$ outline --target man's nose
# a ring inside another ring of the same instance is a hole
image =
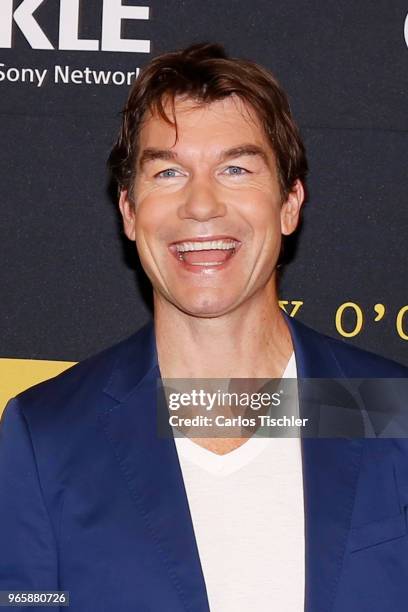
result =
[[[185,219],[189,218],[201,221],[205,221],[214,217],[223,216],[226,214],[226,206],[221,197],[220,192],[216,185],[209,180],[204,178],[192,177],[184,191],[184,201],[179,207],[178,213],[180,218]]]

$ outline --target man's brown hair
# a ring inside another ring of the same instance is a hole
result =
[[[175,97],[180,96],[190,98],[200,104],[210,103],[234,94],[254,109],[275,154],[282,197],[286,198],[297,178],[304,182],[308,169],[304,146],[297,127],[292,117],[287,96],[271,73],[261,66],[249,60],[228,57],[222,45],[213,43],[201,43],[192,45],[185,49],[157,56],[142,69],[132,87],[122,115],[122,123],[118,138],[109,156],[108,165],[121,190],[126,189],[131,200],[136,172],[136,163],[138,152],[138,138],[141,124],[146,112],[157,113],[166,121],[175,126],[177,139],[177,125],[175,115]],[[172,108],[172,121],[165,112],[164,105],[170,100]]]

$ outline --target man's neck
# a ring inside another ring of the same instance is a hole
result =
[[[163,378],[277,378],[281,376],[293,351],[293,347],[289,329],[279,306],[276,291],[271,289],[268,294],[256,296],[231,312],[219,317],[197,317],[188,315],[162,299],[155,298],[155,331],[160,371]]]
[[[209,318],[200,318],[187,315],[169,304],[155,299],[155,328],[159,367],[162,378],[166,379],[191,378],[195,379],[266,378],[281,378],[293,351],[293,346],[289,329],[279,306],[276,292],[270,290],[269,295],[264,295],[224,316]],[[194,438],[194,442],[217,454],[225,454],[244,444],[250,436],[245,437],[231,438]]]

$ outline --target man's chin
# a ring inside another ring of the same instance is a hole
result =
[[[177,306],[180,310],[191,316],[202,318],[213,318],[222,316],[232,310],[234,306],[233,300],[216,300],[203,296],[202,298],[193,300],[189,299],[178,301]]]

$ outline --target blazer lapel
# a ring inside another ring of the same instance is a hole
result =
[[[350,526],[362,452],[363,439],[304,437],[301,441],[303,472],[305,519],[305,612],[329,612],[333,609]],[[293,341],[299,381],[299,404],[300,416],[304,416],[307,402],[306,397],[302,397],[301,388],[302,378],[343,378],[344,375],[329,345],[322,335],[284,313]],[[313,414],[318,415],[319,406]]]
[[[157,435],[156,395],[159,373],[153,323],[150,322],[134,335],[128,350],[120,356],[110,380],[104,391],[117,401],[116,405],[106,411],[103,417],[104,428],[119,462],[136,507],[151,537],[152,544],[161,558],[164,570],[179,596],[181,610],[193,612],[209,612],[206,590],[194,534],[193,527],[176,448],[172,437],[164,438]]]

